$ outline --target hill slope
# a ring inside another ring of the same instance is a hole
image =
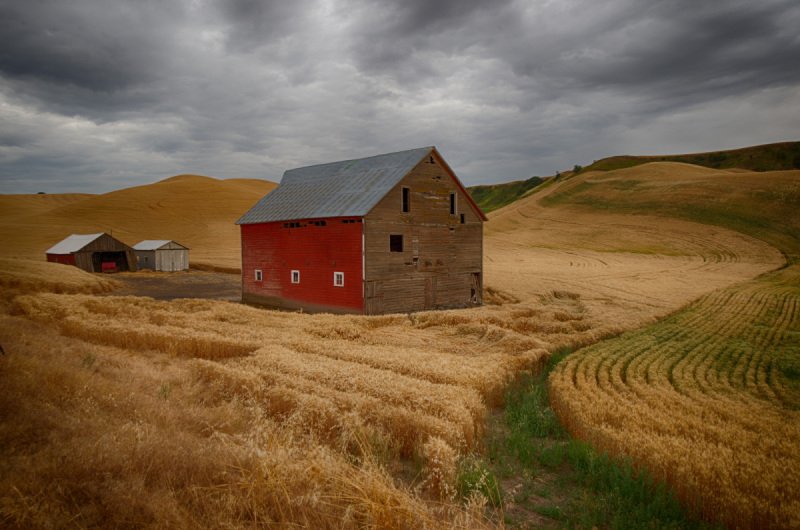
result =
[[[761,172],[768,171],[800,169],[800,142],[782,142],[729,150],[688,154],[645,156],[614,156],[598,160],[584,169],[588,171],[599,170],[606,171],[631,167],[652,162],[680,162],[718,169],[727,169],[738,168]]]
[[[757,173],[739,170],[718,170],[671,162],[654,162],[630,168],[603,172],[584,172],[566,180],[541,195],[541,205],[552,207],[562,205],[623,214],[648,214],[688,220],[728,228],[764,241],[784,251],[794,263],[800,260],[800,171],[776,171]]]
[[[490,185],[480,185],[467,188],[468,192],[486,214],[521,198],[541,184],[545,180],[539,177],[535,176],[523,181],[514,181],[506,183]]]
[[[143,239],[174,239],[190,247],[192,263],[212,263],[217,266],[235,268],[239,266],[239,229],[234,223],[239,216],[277,185],[268,181],[241,179],[222,180],[196,175],[178,175],[153,184],[129,188],[101,195],[16,195],[0,196],[4,214],[0,218],[0,236],[5,243],[2,251],[4,255],[37,259],[42,259],[45,250],[71,233],[113,232],[114,236],[131,245]]]

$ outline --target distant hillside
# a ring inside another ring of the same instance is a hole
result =
[[[467,188],[472,197],[484,211],[487,213],[500,208],[522,197],[527,193],[541,184],[545,179],[535,176],[523,181],[514,181],[506,183],[491,185],[480,185]]]
[[[781,170],[800,169],[800,142],[783,142],[730,150],[688,154],[647,156],[613,156],[599,160],[588,166],[582,171],[607,171],[632,167],[651,162],[680,162],[718,169],[729,169],[738,168],[761,172]]]
[[[5,243],[0,251],[1,256],[43,259],[45,250],[71,233],[86,233],[109,232],[130,246],[144,239],[173,239],[190,247],[190,258],[193,263],[206,263],[227,268],[238,268],[240,257],[239,228],[233,223],[248,209],[276,186],[274,182],[252,179],[235,179],[223,180],[197,175],[178,175],[152,184],[124,189],[100,195],[72,194],[20,195],[0,195],[0,239]]]
[[[567,179],[556,181],[540,194],[534,194],[528,200],[533,200],[546,207],[578,207],[615,214],[647,214],[688,220],[728,228],[764,241],[783,251],[791,262],[800,262],[800,170],[773,171],[758,173],[739,169],[731,170],[710,169],[687,164],[670,162],[653,162],[635,167],[601,172],[582,172]]]

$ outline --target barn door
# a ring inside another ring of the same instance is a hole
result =
[[[435,277],[425,278],[425,287],[424,292],[425,302],[424,309],[431,309],[435,308],[436,304],[436,291],[437,283]]]
[[[365,314],[383,314],[383,291],[381,282],[377,281],[365,281]]]
[[[473,304],[478,305],[482,304],[482,290],[481,273],[472,273],[471,276],[470,301]]]

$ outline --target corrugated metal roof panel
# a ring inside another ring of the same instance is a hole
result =
[[[96,234],[72,234],[46,251],[46,254],[68,254],[78,251],[104,234],[102,233],[98,233]]]
[[[172,240],[144,240],[131,247],[135,250],[143,250],[141,251],[150,250],[155,250],[160,248],[170,243]]]
[[[386,194],[427,155],[433,150],[432,146],[353,160],[349,160],[294,169],[286,171],[279,186],[260,201],[238,220],[236,224],[247,224],[327,217],[358,216],[366,215]]]

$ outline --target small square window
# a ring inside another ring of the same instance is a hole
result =
[[[337,287],[343,287],[344,285],[344,273],[342,272],[334,272],[333,285]]]
[[[461,214],[460,215],[460,224],[465,224],[465,214],[463,213]]]
[[[255,281],[260,282],[263,280],[263,275],[262,270],[257,270],[259,269],[255,270]]]
[[[403,236],[396,234],[392,234],[389,236],[390,240],[390,252],[403,252]]]
[[[299,284],[300,282],[300,271],[298,270],[292,270],[291,273],[291,283],[295,284]]]

